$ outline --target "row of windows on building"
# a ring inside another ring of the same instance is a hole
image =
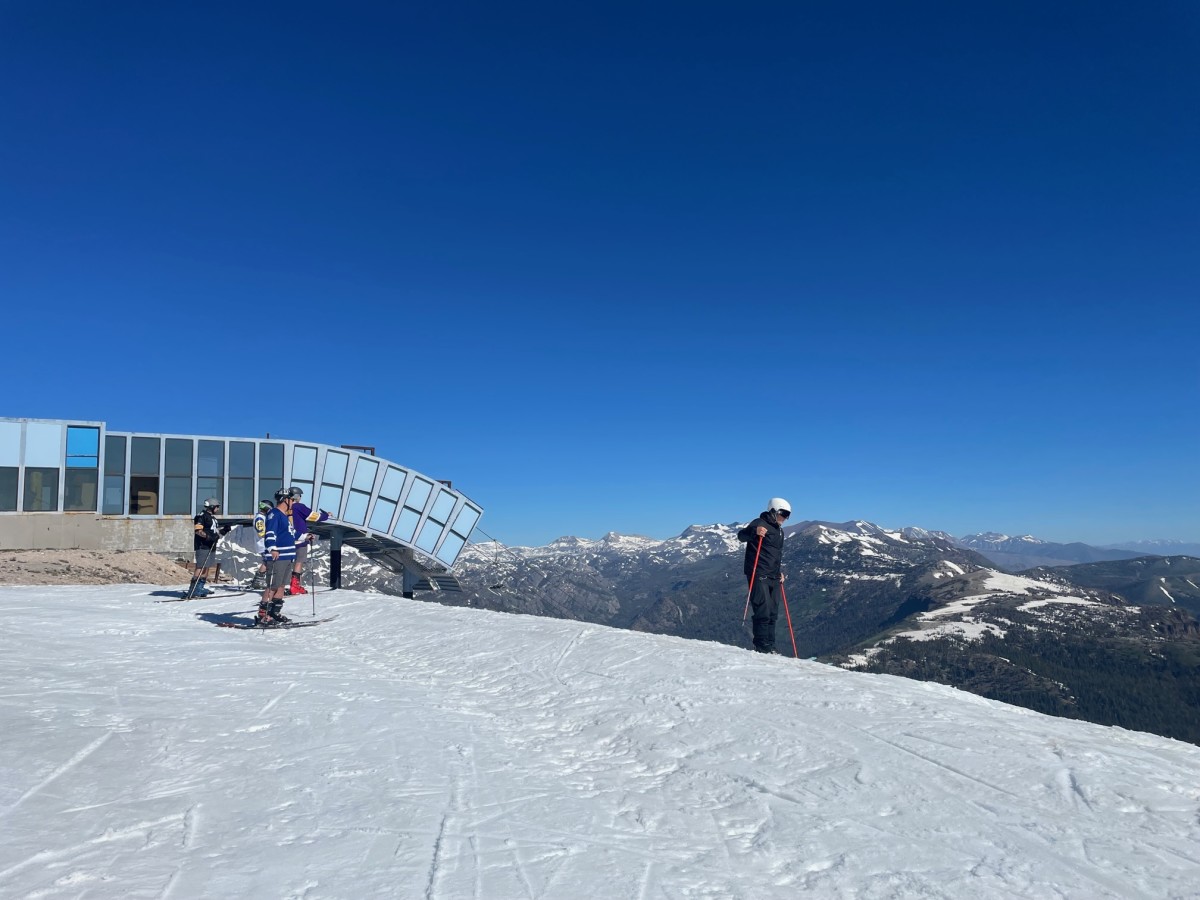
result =
[[[285,444],[272,442],[138,436],[108,433],[104,437],[103,473],[99,461],[100,429],[68,425],[65,467],[26,466],[22,508],[26,512],[59,512],[59,477],[64,477],[62,511],[99,511],[106,515],[192,515],[208,497],[221,498],[225,515],[252,515],[259,497],[270,498],[285,482]],[[357,455],[352,475],[349,470],[352,454],[328,448],[319,473],[317,447],[294,445],[289,484],[304,488],[306,501],[353,525],[364,525],[432,553],[446,530],[437,557],[451,564],[479,519],[480,511],[469,504],[458,506],[456,495],[429,480],[389,464],[379,479],[381,460]],[[0,466],[0,512],[17,510],[19,468]],[[424,513],[426,522],[416,531]]]
[[[99,428],[72,426],[67,428],[66,468],[43,466],[26,466],[22,507],[23,511],[55,511],[59,510],[60,476],[64,481],[63,509],[70,511],[96,511],[99,450]],[[14,466],[0,466],[0,511],[17,511],[20,468]]]
[[[237,516],[255,512],[255,442],[228,441],[228,473],[226,469],[226,441],[214,440],[106,435],[102,482],[99,463],[99,428],[68,426],[65,467],[26,466],[21,508],[27,512],[59,512],[59,478],[64,478],[62,511],[96,511],[102,485],[102,500],[98,509],[104,515],[191,515],[208,497],[225,497],[226,479],[229,491],[226,512]],[[269,497],[283,484],[284,452],[283,444],[262,444],[259,453],[259,492]],[[19,468],[0,466],[0,512],[17,510]]]

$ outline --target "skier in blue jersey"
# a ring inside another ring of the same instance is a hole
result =
[[[257,623],[265,628],[291,622],[282,613],[285,587],[289,585],[296,556],[296,537],[292,521],[292,509],[295,499],[289,489],[280,489],[274,496],[276,504],[267,514],[263,539],[266,552],[271,560],[268,566],[268,581],[257,613]]]

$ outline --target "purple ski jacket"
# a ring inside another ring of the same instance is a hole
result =
[[[329,513],[322,511],[314,511],[302,503],[297,502],[293,504],[292,514],[293,526],[298,544],[304,535],[308,533],[308,522],[325,522],[329,517]]]

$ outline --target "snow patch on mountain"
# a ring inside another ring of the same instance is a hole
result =
[[[990,634],[1003,638],[1007,631],[997,621],[983,621],[975,612],[978,606],[1003,598],[1035,597],[1018,606],[1018,610],[1026,611],[1061,604],[1102,606],[1098,602],[1050,582],[983,569],[975,577],[983,592],[966,595],[914,616],[917,627],[896,633],[880,642],[881,646],[901,639],[926,641],[949,637],[968,642],[977,641]],[[870,659],[870,654],[856,654],[845,664],[847,668],[862,668]],[[942,561],[960,575],[964,574],[960,566]]]

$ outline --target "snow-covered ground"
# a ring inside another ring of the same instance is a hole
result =
[[[267,633],[216,628],[196,613],[250,610],[249,596],[155,605],[151,587],[0,587],[0,691],[0,896],[7,898],[694,898],[994,898],[1194,898],[1200,896],[1200,748],[1162,738],[1043,716],[942,687],[750,653],[735,648],[549,619],[505,615],[348,592],[319,595],[317,612],[341,617],[317,628]],[[292,616],[312,611],[309,597],[288,602]]]

